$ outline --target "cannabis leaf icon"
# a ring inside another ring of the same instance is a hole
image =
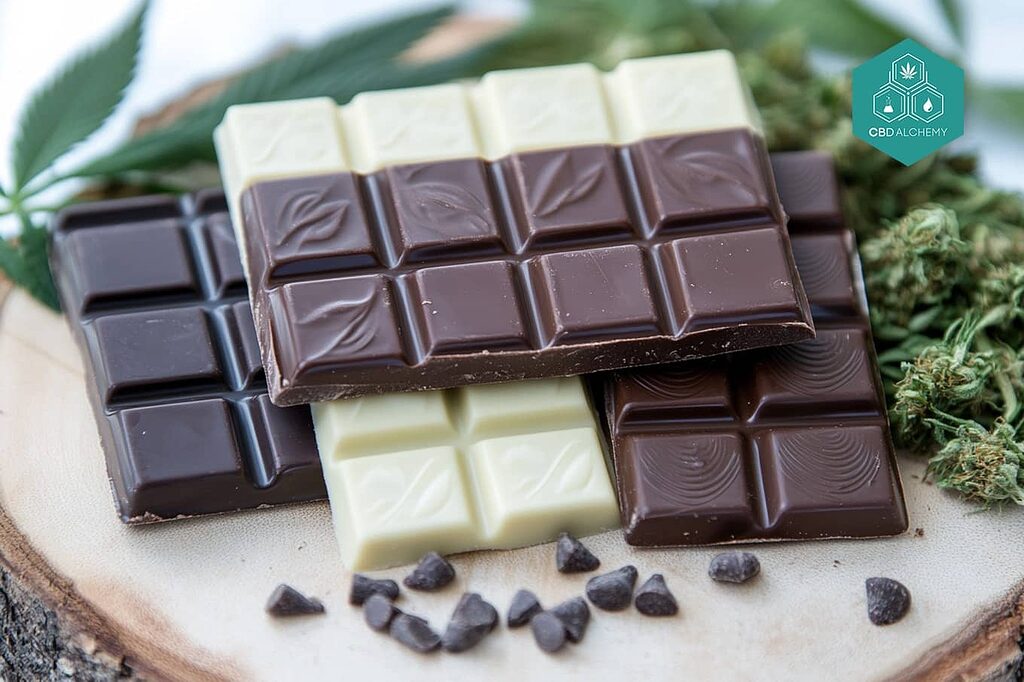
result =
[[[917,74],[916,66],[908,62],[900,68],[900,74],[903,79],[908,80],[915,78]]]

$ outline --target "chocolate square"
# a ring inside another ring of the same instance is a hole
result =
[[[260,232],[250,237],[248,247],[249,257],[265,261],[269,279],[316,272],[341,271],[374,265],[378,262],[370,236],[368,218],[353,176],[349,174],[334,174],[257,183],[242,194],[242,210],[246,224],[254,226]]]
[[[112,402],[135,396],[191,386],[219,386],[222,382],[222,376],[204,311],[198,308],[177,308],[156,314],[146,311],[102,316],[94,320],[86,332],[94,359],[98,384],[105,401]]]
[[[756,525],[755,499],[749,487],[742,438],[734,433],[706,433],[702,434],[649,434],[624,436],[618,455],[626,460],[618,466],[620,499],[627,542],[634,545],[656,544],[661,545],[690,544],[742,537]]]
[[[635,244],[544,255],[532,259],[528,265],[545,332],[554,343],[581,342],[610,336],[625,337],[658,333],[658,317],[650,289],[643,252]]]
[[[477,158],[396,166],[383,172],[390,190],[394,214],[392,229],[397,251],[401,254],[399,259],[414,262],[436,260],[452,253],[490,254],[502,252],[503,246],[498,228],[498,222],[484,163]]]
[[[204,220],[200,229],[203,236],[203,242],[209,258],[211,267],[213,295],[219,297],[229,293],[246,293],[246,284],[237,243],[229,216],[225,213],[218,213]]]
[[[319,462],[308,457],[308,453],[317,450],[310,411],[307,406],[284,408],[273,405],[266,394],[251,397],[242,401],[242,413],[257,445],[256,471],[251,474],[255,486],[263,488],[273,486],[278,487],[279,493],[299,496],[315,494],[325,495],[323,476]]]
[[[276,343],[282,380],[287,383],[329,368],[362,368],[404,364],[404,357],[392,297],[387,280],[380,276],[369,276],[297,282],[285,285],[271,292],[268,302],[273,321],[272,334],[289,334],[290,343]]]
[[[880,425],[868,425],[837,428],[801,428],[768,430],[758,434],[757,441],[771,531],[793,537],[820,537],[888,535],[899,532],[905,527],[901,506],[892,504],[899,494],[889,462],[887,439]]]
[[[878,389],[875,383],[869,343],[865,330],[854,328],[819,330],[815,339],[779,347],[759,354],[748,374],[749,383],[745,391],[751,421],[783,418],[796,412],[809,418],[813,415],[824,417],[847,417],[857,415],[875,415],[879,413]]]
[[[853,250],[853,245],[846,243],[850,236],[843,233],[826,233],[822,234],[802,234],[791,237],[792,250],[802,283],[814,315],[822,318],[858,314],[861,308],[853,283],[855,279],[849,255]]]
[[[781,321],[799,322],[803,320],[799,289],[792,275],[792,266],[782,234],[775,228],[684,237],[658,248],[668,279],[668,286],[677,310],[685,311],[680,333],[720,327],[724,324],[777,323]]]
[[[772,179],[759,146],[763,144],[750,130],[730,130],[689,136],[672,136],[640,140],[632,148],[648,220],[655,232],[693,225],[703,230],[712,224],[726,225],[778,222],[781,211],[772,191]]]
[[[119,225],[76,230],[67,235],[67,253],[76,282],[79,310],[83,312],[91,310],[104,302],[117,298],[131,298],[151,300],[193,298],[198,296],[199,288],[194,275],[183,232],[179,222],[174,219],[130,225]]]
[[[606,146],[588,146],[515,154],[509,158],[508,167],[514,179],[515,203],[520,235],[527,249],[542,244],[605,240],[613,234],[630,234],[631,224],[615,160],[615,150]]]
[[[731,402],[731,393],[726,363],[715,359],[697,363],[681,363],[638,369],[613,385],[614,403],[618,406],[615,430],[622,431],[653,424],[681,424],[693,421],[732,421],[735,417]]]
[[[530,345],[517,298],[513,266],[505,261],[461,264],[421,269],[406,279],[410,289],[410,304],[419,322],[427,353],[450,353],[490,348],[517,349],[529,349]]]
[[[223,351],[226,355],[226,361],[233,366],[232,386],[237,390],[247,390],[261,385],[265,379],[261,357],[250,307],[246,300],[219,307],[214,313],[220,335],[227,341],[223,344]]]

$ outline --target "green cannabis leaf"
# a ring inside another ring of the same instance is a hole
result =
[[[23,223],[21,232],[17,240],[0,240],[0,268],[11,280],[15,284],[25,289],[38,300],[54,310],[59,309],[59,303],[48,265],[48,232],[45,228],[34,225],[25,218]]]
[[[832,0],[828,3],[817,0],[778,0],[767,15],[767,20],[781,30],[799,29],[804,32],[811,45],[833,52],[860,58],[868,58],[911,36],[907,31],[874,12],[855,0]]]
[[[936,4],[944,19],[948,28],[961,48],[964,46],[965,36],[963,17],[959,0],[936,0]]]
[[[36,92],[21,113],[13,146],[13,192],[23,189],[53,162],[98,129],[121,101],[125,90],[131,81],[136,64],[148,2],[143,2],[121,28],[101,44],[74,59]]]

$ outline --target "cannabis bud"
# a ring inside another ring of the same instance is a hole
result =
[[[986,505],[1005,502],[1024,504],[1024,469],[1024,444],[1017,440],[1016,430],[1000,418],[989,430],[974,421],[961,421],[956,430],[956,435],[929,461],[928,470],[940,487],[956,490],[968,498]]]

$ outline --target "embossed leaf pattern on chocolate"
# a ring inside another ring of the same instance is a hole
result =
[[[680,439],[668,441],[644,440],[638,441],[638,463],[637,474],[643,481],[639,488],[656,490],[674,505],[696,506],[709,504],[723,495],[734,483],[741,473],[742,460],[728,445],[729,441],[722,436],[687,442]]]
[[[852,337],[854,332],[824,332],[812,340],[780,347],[774,350],[766,370],[779,386],[792,393],[809,397],[826,398],[829,394],[842,388],[866,371],[865,354]]]
[[[379,525],[386,525],[393,520],[404,519],[427,519],[437,514],[445,508],[456,490],[455,479],[451,470],[435,457],[424,460],[412,477],[408,479],[402,466],[380,466],[367,472],[358,482],[359,501],[369,503],[368,515]]]
[[[431,181],[411,183],[402,189],[400,198],[403,204],[416,221],[416,228],[430,232],[442,238],[449,238],[462,236],[468,233],[475,235],[485,235],[492,231],[491,211],[486,201],[463,186],[452,183]]]
[[[719,151],[695,144],[701,140],[682,136],[658,147],[664,179],[680,198],[685,200],[687,204],[706,209],[752,205],[763,200],[763,192],[760,186],[761,182],[755,175],[746,154],[732,154],[726,151]],[[714,197],[714,203],[708,201],[710,197]]]
[[[863,429],[809,430],[777,437],[777,448],[778,466],[784,477],[798,488],[801,497],[825,499],[841,504],[844,499],[874,482],[881,467],[881,454],[866,441],[865,437],[870,431]]]
[[[576,438],[565,443],[554,458],[549,450],[526,444],[517,445],[507,453],[507,473],[517,477],[513,489],[516,494],[531,499],[544,491],[564,494],[582,491],[588,486],[594,475],[594,456],[584,440]]]
[[[387,323],[381,320],[382,307],[378,305],[378,297],[384,294],[375,287],[368,290],[364,296],[354,299],[342,299],[329,301],[314,308],[295,320],[298,326],[311,329],[306,338],[319,340],[319,345],[308,353],[308,358],[313,361],[331,355],[342,357],[360,351],[370,345],[376,337],[378,328]]]
[[[529,190],[529,203],[533,214],[539,217],[547,217],[587,197],[597,188],[605,171],[605,166],[599,162],[578,166],[573,160],[571,150],[566,150],[549,157],[536,175],[536,184]]]
[[[298,253],[312,244],[322,243],[339,238],[351,207],[351,200],[329,198],[332,186],[325,185],[319,189],[299,189],[288,193],[277,212],[274,224],[281,230],[276,236],[276,245],[278,249]]]

